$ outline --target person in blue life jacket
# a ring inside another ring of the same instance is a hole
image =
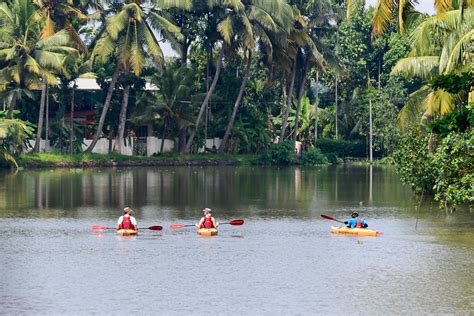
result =
[[[347,221],[343,222],[347,225],[348,228],[367,228],[368,226],[368,225],[365,221],[365,220],[359,217],[359,212],[355,210],[351,213],[351,218]]]

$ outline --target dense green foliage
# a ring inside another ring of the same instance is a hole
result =
[[[302,165],[307,166],[312,166],[326,164],[329,162],[327,157],[323,154],[319,148],[312,148],[307,151],[302,153],[301,157],[301,161]]]
[[[403,179],[417,192],[432,192],[449,206],[470,200],[468,188],[460,188],[458,193],[454,184],[469,180],[472,172],[456,173],[442,154],[459,154],[465,163],[466,142],[472,130],[472,110],[465,106],[473,95],[472,54],[474,15],[472,2],[437,2],[438,17],[415,12],[411,1],[378,1],[376,8],[367,8],[364,0],[271,0],[200,1],[184,0],[68,1],[3,0],[0,5],[0,98],[5,114],[0,126],[9,125],[0,136],[3,157],[11,160],[37,132],[33,150],[39,152],[43,138],[51,145],[44,150],[74,153],[83,151],[86,138],[93,140],[86,151],[92,152],[100,138],[109,140],[109,151],[124,152],[123,145],[152,136],[161,137],[160,149],[148,154],[163,155],[165,138],[175,141],[173,157],[203,151],[238,154],[261,154],[265,163],[286,165],[293,163],[308,165],[340,162],[344,157],[377,158],[393,155]],[[80,78],[95,78],[100,90],[78,90]],[[164,56],[164,41],[174,50],[176,56]],[[216,137],[221,140],[218,148],[204,148],[210,139],[214,145]],[[298,141],[303,147],[299,158],[293,154]],[[457,149],[449,147],[449,138]],[[446,183],[439,180],[443,173]],[[136,154],[144,151],[134,148]]]
[[[327,154],[334,154],[339,157],[367,157],[367,146],[366,142],[362,140],[358,141],[335,140],[323,138],[318,140],[316,145],[318,149],[320,149],[322,153]]]

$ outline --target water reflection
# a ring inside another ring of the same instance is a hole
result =
[[[309,210],[359,206],[353,202],[358,201],[363,205],[397,205],[411,203],[412,195],[409,189],[400,185],[399,179],[392,168],[345,166],[323,167],[308,169],[295,168],[227,167],[192,168],[188,167],[168,169],[164,168],[99,169],[70,170],[64,169],[21,172],[15,175],[7,173],[0,174],[0,213],[7,217],[21,210],[49,210],[43,217],[74,216],[74,210],[95,208],[109,210],[132,206],[136,208],[158,208],[178,212],[180,216],[189,216],[205,206],[226,210],[297,210],[297,216],[306,216],[305,212]],[[278,217],[278,211],[273,214]]]

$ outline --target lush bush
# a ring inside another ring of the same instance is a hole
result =
[[[301,163],[305,166],[312,166],[316,165],[327,164],[328,160],[324,154],[323,154],[319,148],[312,148],[307,151],[302,153],[301,158]]]
[[[326,139],[317,139],[316,146],[320,149],[322,153],[327,154],[331,153],[335,154],[339,157],[366,157],[367,153],[366,142],[364,141],[352,141],[340,140]]]
[[[263,162],[267,164],[276,165],[288,165],[294,162],[293,156],[294,156],[293,152],[292,143],[290,140],[283,141],[285,142],[270,145],[267,151],[262,157]]]
[[[330,164],[339,164],[343,162],[344,161],[340,158],[334,153],[329,153],[327,154],[326,155],[327,159]]]
[[[427,193],[433,193],[433,187],[435,182],[436,172],[436,167],[432,164],[430,155],[428,149],[428,143],[429,137],[425,134],[421,134],[417,128],[412,128],[407,134],[403,136],[398,149],[392,156],[402,182],[409,185],[414,190],[416,194]]]
[[[434,187],[435,193],[435,199],[440,202],[440,206],[446,209],[455,209],[456,205],[467,203],[470,204],[474,203],[474,131],[468,133],[451,133],[441,141],[433,156],[432,163],[436,168],[437,174]]]

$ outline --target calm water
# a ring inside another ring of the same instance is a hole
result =
[[[0,283],[0,314],[196,314],[249,315],[380,314],[441,314],[472,315],[474,311],[474,214],[465,209],[446,216],[434,203],[426,202],[418,214],[415,210],[413,197],[409,189],[401,184],[393,169],[374,167],[372,173],[368,167],[339,167],[310,169],[238,168],[231,167],[201,168],[105,169],[22,171],[15,175],[7,172],[0,173],[0,264],[2,275]],[[345,220],[353,208],[360,208],[370,227],[385,232],[380,238],[331,235],[329,227],[338,223],[322,219],[320,213]],[[140,226],[163,225],[164,231],[143,231],[136,237],[120,237],[111,232],[96,233],[90,230],[91,225],[113,225],[125,205],[135,209]],[[191,224],[197,221],[203,207],[211,207],[219,222],[241,217],[247,220],[243,226],[222,225],[217,237],[199,237],[192,227],[173,231],[168,228],[171,223]]]

